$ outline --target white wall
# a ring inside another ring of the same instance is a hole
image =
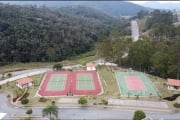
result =
[[[96,70],[96,68],[94,67],[87,67],[88,72],[89,71]]]

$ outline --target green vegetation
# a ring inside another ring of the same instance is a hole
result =
[[[29,103],[29,100],[25,98],[26,99],[22,99],[21,102],[21,104],[25,105]]]
[[[44,117],[49,115],[49,119],[52,120],[55,118],[53,117],[57,118],[58,116],[58,107],[55,105],[48,105],[47,107],[42,110],[43,117]]]
[[[107,105],[108,105],[108,101],[104,99],[101,100],[102,104]]]
[[[39,100],[39,102],[46,102],[48,100],[46,98],[42,97],[40,97]]]
[[[88,103],[88,101],[85,97],[81,97],[78,101],[79,104],[83,105]]]
[[[28,109],[26,112],[26,114],[31,115],[33,113],[32,109]]]
[[[97,69],[98,72],[100,77],[104,92],[103,96],[104,95],[108,96],[111,95],[109,96],[114,95],[116,96],[119,95],[119,91],[116,80],[114,76],[114,73],[113,73],[111,68],[109,67],[101,66],[100,65]]]
[[[172,105],[176,108],[180,108],[180,104],[176,102],[177,103],[175,103]]]
[[[62,69],[62,65],[60,64],[57,64],[53,65],[53,70],[54,70],[58,71]]]
[[[146,116],[144,112],[140,110],[138,110],[134,112],[133,120],[141,120],[145,118]]]
[[[0,61],[5,63],[14,62],[35,62],[42,61],[40,62],[51,61],[60,61],[68,58],[72,56],[75,56],[88,51],[94,47],[94,44],[97,40],[99,33],[105,29],[106,27],[110,25],[105,22],[101,20],[89,18],[88,17],[84,18],[77,15],[73,15],[67,14],[59,9],[59,10],[47,8],[48,7],[24,6],[20,6],[0,4],[0,26],[2,26],[0,30],[1,37],[0,40]]]

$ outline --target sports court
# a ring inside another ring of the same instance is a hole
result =
[[[70,72],[66,71],[51,71],[53,72],[49,72],[45,75],[43,80],[42,81],[39,92],[38,93],[43,96],[52,96],[65,95],[69,90],[69,85],[68,87],[69,80],[68,78],[70,74]]]
[[[101,93],[101,88],[100,81],[98,75],[96,71],[76,71],[74,72],[73,73],[73,77],[74,75],[72,82],[72,87],[71,87],[74,93],[74,94],[79,95],[96,95],[100,93]]]
[[[77,71],[73,72],[67,71],[53,71],[47,73],[42,81],[39,91],[39,95],[44,96],[53,96],[68,95],[66,94],[71,93],[74,95],[95,95],[101,93],[101,88],[100,81],[98,75],[96,71]]]
[[[115,74],[116,78],[119,88],[120,92],[122,96],[133,96],[137,95],[142,96],[150,96],[151,93],[151,96],[158,96],[158,89],[157,89],[146,75],[140,72],[122,72],[116,71]]]

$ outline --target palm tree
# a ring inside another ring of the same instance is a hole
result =
[[[57,119],[58,115],[58,107],[55,105],[48,105],[47,107],[42,110],[43,117],[44,117],[49,115],[50,120],[54,119],[52,117],[52,115],[56,117]]]

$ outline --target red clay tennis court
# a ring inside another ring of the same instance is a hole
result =
[[[143,83],[139,77],[137,76],[126,76],[125,79],[127,86],[129,90],[145,90],[145,87]]]
[[[66,94],[71,93],[74,95],[95,95],[101,93],[101,89],[100,82],[98,75],[96,71],[77,71],[73,72],[65,71],[51,71],[53,72],[48,72],[45,76],[45,77],[42,81],[39,91],[38,90],[39,95],[44,96],[55,96],[68,95]]]

